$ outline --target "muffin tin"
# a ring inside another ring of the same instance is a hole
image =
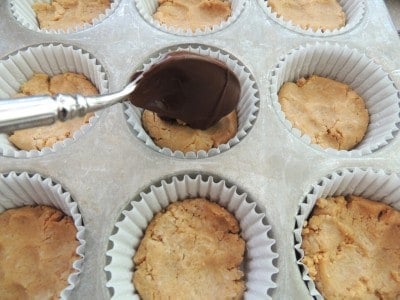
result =
[[[334,154],[309,145],[291,131],[282,121],[271,97],[273,71],[279,64],[284,56],[296,48],[325,43],[355,50],[365,55],[386,72],[396,88],[400,86],[400,43],[383,1],[364,1],[364,12],[360,20],[346,32],[326,35],[305,34],[288,29],[269,17],[262,5],[263,1],[247,0],[241,13],[234,22],[213,33],[193,36],[168,33],[156,28],[143,19],[133,0],[121,0],[109,15],[97,24],[71,33],[46,33],[28,29],[13,17],[9,1],[2,1],[0,5],[0,58],[5,59],[10,54],[33,45],[55,43],[74,46],[91,54],[100,62],[107,76],[109,91],[117,91],[127,83],[131,74],[154,54],[165,48],[183,44],[200,44],[223,50],[237,58],[251,73],[256,83],[258,101],[258,109],[247,133],[240,141],[225,151],[206,158],[181,158],[159,153],[146,145],[136,134],[127,121],[124,104],[118,104],[98,113],[98,119],[80,138],[63,147],[32,157],[0,156],[0,173],[20,173],[39,174],[61,184],[78,205],[85,227],[85,257],[79,285],[71,292],[70,299],[110,299],[110,291],[106,285],[108,278],[104,269],[108,261],[106,253],[109,248],[109,239],[122,212],[130,202],[151,185],[174,176],[211,174],[235,186],[265,212],[267,223],[271,226],[270,235],[276,241],[272,248],[279,256],[273,263],[280,271],[272,277],[277,287],[269,289],[265,298],[282,299],[305,299],[312,298],[296,261],[294,231],[299,205],[314,183],[325,176],[343,168],[369,168],[386,172],[400,173],[400,138],[396,133],[383,145],[369,153],[362,153],[356,156]]]

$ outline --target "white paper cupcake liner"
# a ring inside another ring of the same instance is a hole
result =
[[[359,157],[370,153],[388,144],[397,132],[400,119],[400,100],[398,91],[393,82],[385,71],[371,59],[353,49],[336,44],[318,43],[314,45],[302,46],[293,50],[280,59],[270,76],[270,92],[273,106],[279,118],[290,132],[312,147],[330,154],[337,155],[341,157]],[[363,98],[370,117],[369,124],[365,135],[361,142],[354,148],[350,150],[339,150],[330,148],[324,149],[316,144],[311,144],[310,137],[302,133],[287,120],[279,102],[278,93],[282,85],[286,82],[294,82],[305,76],[316,75],[329,78],[347,84]]]
[[[238,130],[235,136],[225,144],[221,144],[217,148],[213,148],[207,151],[201,150],[196,152],[192,151],[184,153],[181,151],[173,151],[168,148],[161,148],[155,144],[151,138],[144,129],[141,122],[142,109],[137,108],[129,102],[125,102],[125,113],[128,119],[128,124],[132,126],[134,134],[149,147],[154,150],[165,155],[180,158],[203,158],[213,156],[226,151],[241,141],[248,133],[254,124],[259,107],[259,95],[258,88],[253,76],[247,67],[235,57],[229,53],[215,47],[198,44],[183,44],[165,48],[151,56],[138,70],[146,71],[150,68],[152,64],[156,63],[162,59],[166,53],[177,51],[187,51],[198,54],[211,57],[219,60],[223,62],[235,73],[241,84],[241,93],[239,102],[237,106],[238,120]]]
[[[71,33],[87,29],[100,23],[114,11],[119,4],[120,0],[110,0],[110,8],[106,9],[103,13],[99,15],[90,23],[86,23],[69,29],[65,31],[63,30],[58,30],[40,29],[39,24],[32,6],[35,3],[51,3],[51,0],[10,0],[10,6],[12,14],[17,21],[27,28],[34,31],[43,33],[54,34]]]
[[[162,180],[159,184],[153,185],[130,203],[128,207],[122,212],[120,219],[115,226],[114,233],[110,238],[109,249],[107,253],[108,262],[105,268],[108,280],[107,285],[111,292],[113,299],[139,298],[132,281],[134,267],[133,258],[147,227],[154,215],[176,201],[192,198],[201,197],[206,198],[224,207],[235,216],[239,222],[242,236],[246,243],[246,250],[244,264],[246,287],[244,299],[270,299],[269,291],[277,286],[271,277],[279,271],[275,266],[274,261],[278,256],[271,248],[276,241],[268,236],[272,226],[266,224],[265,213],[260,213],[255,203],[247,200],[247,194],[239,193],[236,186],[227,186],[224,180],[217,180],[211,176],[205,175],[190,176],[185,175],[178,177],[174,176],[167,180]]]
[[[44,73],[50,76],[67,72],[72,72],[85,75],[97,88],[101,94],[108,93],[108,82],[105,71],[97,59],[87,52],[81,49],[71,46],[60,44],[42,44],[25,48],[0,60],[0,98],[11,98],[18,93],[21,85],[32,77],[36,73]],[[62,149],[86,133],[99,117],[100,112],[96,112],[94,116],[90,119],[88,124],[81,126],[79,130],[74,133],[72,138],[65,139],[56,143],[50,148],[44,148],[40,151],[36,150],[27,151],[19,150],[8,141],[8,136],[4,134],[0,135],[0,153],[4,156],[23,158],[36,157]]]
[[[387,173],[383,170],[379,170],[355,168],[348,168],[336,171],[331,174],[324,177],[316,183],[312,185],[302,202],[300,203],[295,225],[294,235],[295,243],[295,250],[298,258],[297,262],[303,278],[312,296],[317,299],[324,299],[316,288],[314,281],[309,277],[308,268],[301,262],[304,257],[304,252],[302,248],[302,238],[301,233],[305,222],[309,217],[317,200],[323,198],[334,196],[338,196],[355,195],[387,204],[400,211],[400,178],[397,174],[391,173]]]
[[[71,292],[79,282],[79,275],[82,271],[84,258],[85,246],[86,242],[84,238],[85,236],[85,229],[83,225],[82,217],[79,211],[77,203],[72,200],[69,192],[64,191],[61,185],[53,182],[50,178],[43,178],[38,174],[30,175],[25,172],[19,174],[13,172],[6,174],[0,174],[0,214],[8,209],[26,206],[46,205],[60,210],[66,215],[71,216],[77,230],[76,237],[80,243],[75,252],[81,257],[72,263],[74,272],[69,275],[68,280],[68,285],[60,294],[60,299],[67,299]]]
[[[223,29],[227,27],[231,24],[239,17],[243,10],[246,4],[246,0],[228,0],[231,4],[231,16],[226,20],[218,24],[202,29],[197,29],[193,31],[189,29],[184,29],[165,25],[154,19],[153,15],[156,11],[159,5],[158,0],[135,0],[137,9],[144,19],[146,21],[153,26],[158,29],[162,31],[177,35],[188,36],[196,36],[210,34],[218,31]]]
[[[361,21],[365,13],[366,9],[366,4],[365,0],[338,0],[338,1],[346,15],[346,21],[345,26],[337,29],[331,30],[323,30],[319,29],[315,31],[311,28],[307,29],[304,29],[298,25],[294,24],[291,20],[285,20],[282,16],[278,16],[276,12],[272,11],[271,7],[268,5],[268,1],[262,0],[258,0],[259,4],[265,12],[267,16],[279,24],[288,29],[301,34],[312,35],[312,36],[321,37],[331,36],[345,33],[351,30],[357,26]]]

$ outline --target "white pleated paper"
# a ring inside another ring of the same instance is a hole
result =
[[[194,36],[210,34],[225,28],[231,24],[239,17],[243,10],[246,4],[246,0],[228,0],[231,4],[231,15],[227,20],[223,21],[219,24],[214,25],[203,29],[197,29],[193,31],[189,29],[184,29],[165,25],[154,19],[153,15],[156,11],[159,5],[158,0],[135,0],[137,9],[144,19],[150,24],[160,30],[177,35],[190,36]]]
[[[215,202],[224,207],[235,216],[239,222],[242,236],[246,243],[246,251],[244,265],[246,285],[245,299],[271,299],[267,292],[277,286],[271,277],[279,271],[274,265],[274,261],[278,256],[271,248],[275,241],[268,236],[271,226],[266,224],[265,214],[256,212],[256,203],[246,201],[247,194],[238,194],[236,186],[228,187],[223,180],[216,180],[212,177],[199,175],[192,177],[186,175],[181,178],[173,177],[167,181],[162,180],[159,184],[150,186],[150,191],[140,194],[140,200],[132,201],[129,207],[122,212],[123,219],[115,224],[116,233],[109,237],[112,245],[107,255],[110,259],[105,269],[108,275],[107,287],[113,290],[112,299],[139,299],[132,280],[134,266],[133,257],[146,228],[155,214],[174,202],[190,198],[203,197]]]
[[[299,26],[295,24],[290,20],[285,20],[282,16],[278,16],[276,12],[272,11],[271,7],[268,4],[268,0],[258,0],[259,4],[268,16],[273,20],[284,27],[288,28],[288,29],[298,33],[310,35],[320,37],[336,35],[345,33],[351,30],[358,25],[361,21],[365,13],[366,8],[366,4],[365,0],[338,0],[338,1],[346,15],[346,21],[345,26],[337,29],[331,30],[323,30],[319,29],[316,31],[310,28],[308,29],[304,29]]]
[[[400,100],[398,91],[393,82],[385,71],[371,59],[355,50],[348,47],[336,44],[318,43],[314,45],[302,46],[292,51],[280,59],[275,69],[271,72],[270,81],[270,90],[273,106],[282,122],[295,136],[299,137],[306,143],[319,150],[343,157],[358,157],[369,154],[387,144],[399,130],[398,125],[400,121]],[[347,84],[363,98],[370,118],[366,134],[360,143],[352,150],[323,149],[318,144],[311,144],[310,137],[302,133],[287,120],[279,102],[278,96],[279,90],[284,82],[294,82],[302,77],[306,77],[311,75],[317,75],[329,78]]]
[[[18,93],[21,85],[32,77],[36,73],[44,73],[50,76],[67,72],[72,72],[85,75],[97,88],[101,94],[108,93],[108,81],[104,70],[96,58],[84,50],[71,46],[60,44],[43,44],[23,49],[0,60],[0,98],[11,98]],[[35,157],[54,152],[63,148],[80,137],[85,134],[98,118],[99,113],[90,119],[88,124],[81,126],[80,130],[76,131],[72,137],[56,143],[50,148],[45,148],[40,151],[34,150],[29,151],[19,150],[8,141],[8,136],[4,134],[0,134],[0,152],[3,156],[20,157]]]
[[[72,200],[70,194],[62,189],[61,185],[55,183],[49,178],[43,178],[38,174],[30,175],[25,172],[19,174],[12,172],[8,174],[0,174],[0,213],[8,209],[24,206],[31,206],[44,205],[53,207],[60,210],[66,215],[71,216],[77,230],[76,237],[80,243],[75,252],[81,257],[72,264],[75,271],[68,276],[68,285],[60,294],[60,299],[67,299],[71,292],[79,282],[79,275],[82,271],[84,258],[85,246],[86,242],[84,238],[85,234],[85,229],[83,225],[82,217],[80,213],[76,202]]]
[[[211,57],[219,60],[223,62],[235,73],[241,84],[241,93],[239,102],[237,107],[238,119],[238,130],[235,136],[225,144],[221,144],[217,148],[213,148],[208,151],[201,150],[196,152],[191,151],[184,153],[181,151],[173,151],[168,148],[161,148],[155,144],[151,138],[144,129],[141,122],[142,109],[140,109],[127,102],[125,104],[125,112],[128,124],[132,126],[134,132],[139,139],[152,149],[165,155],[180,158],[203,158],[216,155],[225,151],[237,144],[247,135],[254,123],[256,118],[256,114],[259,108],[259,101],[258,88],[252,75],[248,69],[237,59],[230,54],[222,50],[210,46],[195,44],[183,44],[164,49],[152,55],[148,61],[138,69],[146,71],[154,64],[160,61],[167,53],[177,51],[187,51],[198,54]]]
[[[50,3],[52,0],[10,0],[10,5],[12,14],[16,20],[22,24],[25,27],[31,30],[43,33],[58,34],[67,33],[71,33],[87,29],[98,24],[111,14],[119,4],[120,0],[110,0],[110,8],[107,9],[101,14],[92,20],[91,24],[87,23],[77,26],[73,28],[69,28],[67,31],[61,30],[40,29],[39,24],[37,20],[36,15],[32,7],[33,3]]]
[[[302,248],[302,238],[301,233],[305,222],[309,217],[316,202],[320,198],[335,196],[357,195],[367,199],[378,201],[389,205],[400,211],[400,177],[396,174],[391,174],[381,170],[354,168],[339,170],[331,174],[324,177],[316,183],[311,186],[310,191],[304,198],[299,207],[298,213],[296,217],[296,221],[294,233],[295,241],[295,250],[299,255],[298,264],[304,280],[312,296],[319,300],[324,299],[316,288],[314,281],[309,276],[307,267],[301,262],[304,257],[304,252]]]

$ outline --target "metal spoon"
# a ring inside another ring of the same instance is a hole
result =
[[[234,73],[224,63],[212,58],[188,52],[183,51],[166,54],[160,61],[145,72],[138,72],[133,75],[132,80],[125,88],[118,92],[111,94],[96,96],[89,96],[60,94],[53,96],[37,96],[0,100],[0,132],[9,132],[30,127],[49,125],[58,120],[65,121],[109,106],[124,100],[129,100],[136,106],[150,110],[165,118],[180,120],[194,128],[205,129],[213,125],[224,116],[231,112],[236,107],[240,97],[240,82]]]
[[[79,116],[83,116],[87,113],[102,109],[122,101],[130,94],[134,91],[142,76],[139,76],[127,85],[119,92],[104,95],[94,96],[90,96],[59,94],[52,96],[45,95],[41,96],[34,96],[0,100],[0,132],[6,133],[21,129],[39,126],[43,126],[52,124],[58,120],[63,121],[74,118]]]

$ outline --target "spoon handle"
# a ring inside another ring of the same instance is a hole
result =
[[[27,97],[21,98],[0,100],[0,132],[8,133],[16,130],[25,128],[53,124],[58,118],[58,105],[55,99],[50,96],[36,96],[34,97]]]
[[[84,115],[89,112],[95,111],[112,105],[121,101],[132,92],[136,87],[136,80],[127,85],[124,89],[118,92],[110,94],[95,96],[90,96],[59,94],[52,96],[47,95],[7,99],[0,99],[0,132],[8,133],[16,130],[33,127],[53,124],[57,120],[63,121]]]

